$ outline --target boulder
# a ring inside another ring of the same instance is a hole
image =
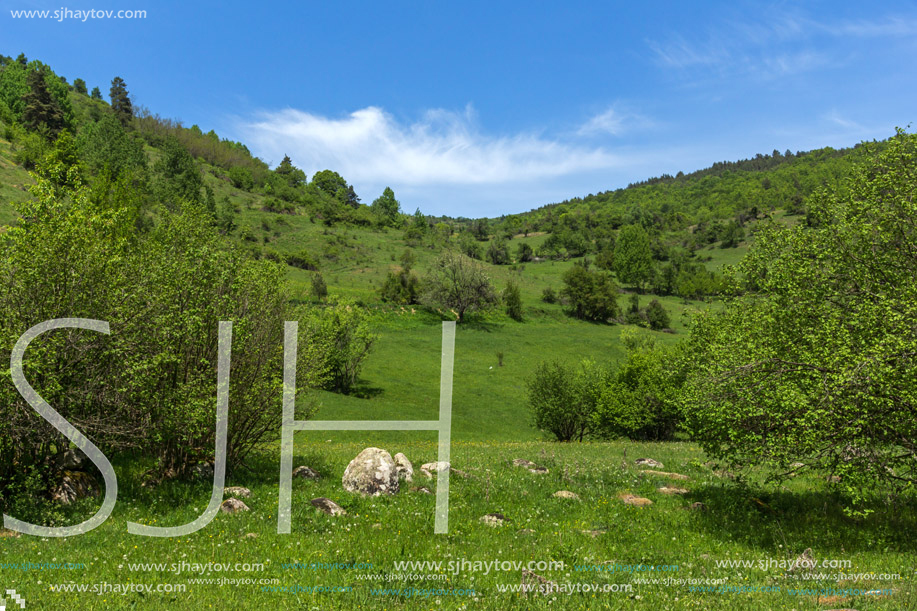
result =
[[[379,448],[371,447],[365,449],[348,464],[342,479],[344,490],[369,496],[376,496],[382,494],[396,494],[399,490],[399,479],[394,460],[388,452]]]
[[[665,468],[664,467],[663,463],[650,458],[640,458],[635,460],[635,464],[639,466],[644,466],[659,469]]]
[[[402,453],[396,453],[393,458],[395,463],[396,470],[399,480],[403,480],[408,482],[412,482],[414,473],[413,466],[407,457]]]
[[[231,514],[248,511],[250,509],[241,500],[234,498],[224,500],[220,507],[222,512]]]
[[[324,497],[319,497],[309,501],[312,505],[321,511],[332,516],[347,514],[345,510],[333,501]]]
[[[99,485],[93,476],[85,472],[79,471],[64,471],[60,484],[51,491],[51,500],[64,504],[69,504],[75,501],[91,496],[98,496],[99,492]]]

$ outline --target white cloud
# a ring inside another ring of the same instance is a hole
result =
[[[285,154],[289,154],[296,165],[310,173],[325,168],[334,169],[356,185],[394,183],[409,186],[432,185],[492,185],[536,181],[613,167],[621,163],[619,157],[600,147],[589,148],[543,137],[534,133],[521,133],[509,136],[490,136],[477,129],[471,108],[460,114],[444,110],[430,110],[419,120],[410,124],[401,123],[380,108],[371,106],[337,119],[293,109],[263,113],[257,119],[240,125],[240,130],[259,156],[275,163]]]

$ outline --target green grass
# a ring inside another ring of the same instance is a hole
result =
[[[876,505],[877,513],[858,523],[842,516],[838,498],[819,477],[797,478],[781,489],[759,484],[761,473],[752,473],[746,487],[716,476],[697,447],[689,443],[586,443],[454,441],[452,463],[471,477],[452,476],[449,534],[433,535],[434,497],[404,488],[395,497],[365,498],[342,491],[339,479],[348,461],[370,442],[408,455],[416,465],[436,458],[435,441],[418,432],[409,440],[378,434],[364,441],[325,441],[326,433],[297,433],[294,465],[308,464],[324,475],[320,482],[294,481],[292,534],[276,535],[277,450],[268,450],[251,461],[251,469],[233,474],[226,484],[250,487],[249,513],[217,516],[208,527],[189,536],[172,539],[142,538],[126,534],[127,520],[163,526],[191,522],[210,497],[208,483],[166,483],[153,490],[138,486],[141,460],[118,464],[121,498],[113,516],[96,531],[70,539],[3,538],[3,562],[84,562],[86,570],[0,571],[5,588],[15,588],[34,609],[123,609],[146,608],[199,609],[461,609],[814,609],[903,610],[917,607],[912,581],[915,557],[913,505]],[[461,561],[563,561],[566,569],[541,572],[554,582],[629,584],[633,591],[613,594],[558,594],[545,598],[500,592],[500,586],[520,583],[521,571],[406,571],[426,574],[422,581],[367,581],[366,574],[394,580],[400,560]],[[130,563],[265,563],[265,571],[209,574],[202,577],[276,579],[280,586],[350,586],[350,591],[324,594],[263,592],[260,585],[205,585],[188,583],[192,575],[168,570],[130,571]],[[850,560],[849,573],[900,573],[904,579],[891,582],[865,577],[839,585],[836,581],[808,582],[785,578],[783,569],[717,568],[717,560],[790,561],[809,547],[817,560]],[[186,584],[186,593],[115,596],[50,592],[50,585],[68,582],[80,584],[117,583]],[[699,593],[684,586],[638,583],[639,578],[718,579],[729,585],[780,587],[781,593]],[[859,596],[821,605],[814,596],[792,596],[785,590],[799,587],[895,588],[892,597]],[[372,589],[404,587],[474,589],[476,596],[405,597],[372,595]],[[677,571],[665,573],[601,573],[576,571],[575,566],[607,563],[679,566]],[[644,455],[663,461],[666,470],[689,475],[691,481],[677,482],[641,474],[631,461]],[[300,570],[281,567],[282,563],[372,563],[371,570]],[[347,516],[329,517],[311,508],[309,498],[328,496],[346,508]],[[548,475],[536,475],[509,463],[523,457],[549,468]],[[653,506],[642,508],[627,506],[617,497],[624,492],[651,498]],[[480,516],[498,511],[511,521],[497,528],[480,523]],[[655,490],[666,483],[690,489],[687,496],[665,496]],[[74,519],[95,509],[87,500],[72,511]],[[558,489],[576,492],[580,501],[553,498]],[[692,502],[704,502],[709,511],[685,510]],[[414,485],[434,487],[419,475]],[[631,465],[621,468],[625,449]],[[595,537],[582,531],[601,531]]]

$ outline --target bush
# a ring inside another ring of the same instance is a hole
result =
[[[327,287],[321,273],[316,273],[312,275],[311,282],[312,296],[319,300],[323,300],[327,297],[328,293]]]
[[[579,265],[575,265],[564,273],[562,278],[565,285],[561,292],[568,302],[571,315],[578,318],[600,322],[606,322],[618,316],[619,312],[617,301],[617,287],[606,272],[592,272]]]
[[[669,315],[661,303],[657,299],[652,299],[646,308],[645,315],[651,329],[658,330],[669,328],[670,322]]]
[[[327,380],[324,384],[324,389],[344,393],[349,392],[355,384],[365,359],[369,354],[378,336],[371,332],[369,326],[369,315],[366,310],[351,301],[335,298],[325,307],[314,313],[307,323],[310,340],[319,346],[323,361],[320,369],[329,373]]]
[[[496,240],[491,242],[487,250],[486,255],[487,261],[495,265],[505,265],[510,263],[509,249],[505,240]]]
[[[238,466],[253,447],[278,435],[281,415],[279,370],[282,366],[283,322],[291,317],[283,269],[267,261],[253,261],[242,251],[229,248],[211,228],[209,214],[191,205],[182,205],[175,213],[160,209],[155,231],[136,234],[137,210],[116,200],[101,208],[91,201],[74,168],[40,168],[32,192],[35,199],[19,205],[23,221],[0,236],[0,272],[6,280],[0,288],[0,339],[7,354],[22,332],[37,323],[66,315],[109,321],[111,335],[72,329],[44,334],[27,353],[27,377],[46,401],[105,451],[132,449],[157,458],[161,469],[185,474],[192,465],[213,455],[218,321],[234,320],[227,455],[230,468]],[[8,380],[0,388],[0,483],[31,465],[37,465],[68,443],[30,408]],[[300,348],[301,389],[317,385],[326,376],[308,342]],[[51,184],[44,176],[67,176],[72,188]]]
[[[295,254],[287,255],[286,259],[286,263],[291,266],[300,269],[314,271],[318,270],[319,266],[313,255],[307,251],[303,250]]]
[[[522,322],[523,318],[523,308],[520,291],[518,286],[514,281],[509,281],[504,290],[502,296],[507,315],[514,320]]]
[[[542,301],[549,304],[553,304],[557,302],[557,295],[552,287],[545,287],[542,292]]]
[[[569,368],[557,362],[540,364],[527,382],[528,404],[533,416],[535,426],[540,430],[551,434],[558,441],[582,440],[591,435],[594,429],[599,398],[606,383],[607,373],[590,361],[583,361],[579,368]]]

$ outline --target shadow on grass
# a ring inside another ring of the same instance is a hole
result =
[[[829,551],[841,554],[879,549],[917,552],[917,540],[912,536],[917,530],[917,499],[900,499],[887,503],[877,499],[865,508],[872,511],[865,519],[847,516],[843,510],[847,501],[843,495],[830,490],[792,491],[757,488],[734,484],[706,485],[695,490],[685,500],[692,502],[701,501],[709,510],[693,512],[697,526],[708,531],[710,535],[729,541],[740,541],[749,546],[772,550],[782,545],[784,549],[799,553],[809,546],[821,553]]]

